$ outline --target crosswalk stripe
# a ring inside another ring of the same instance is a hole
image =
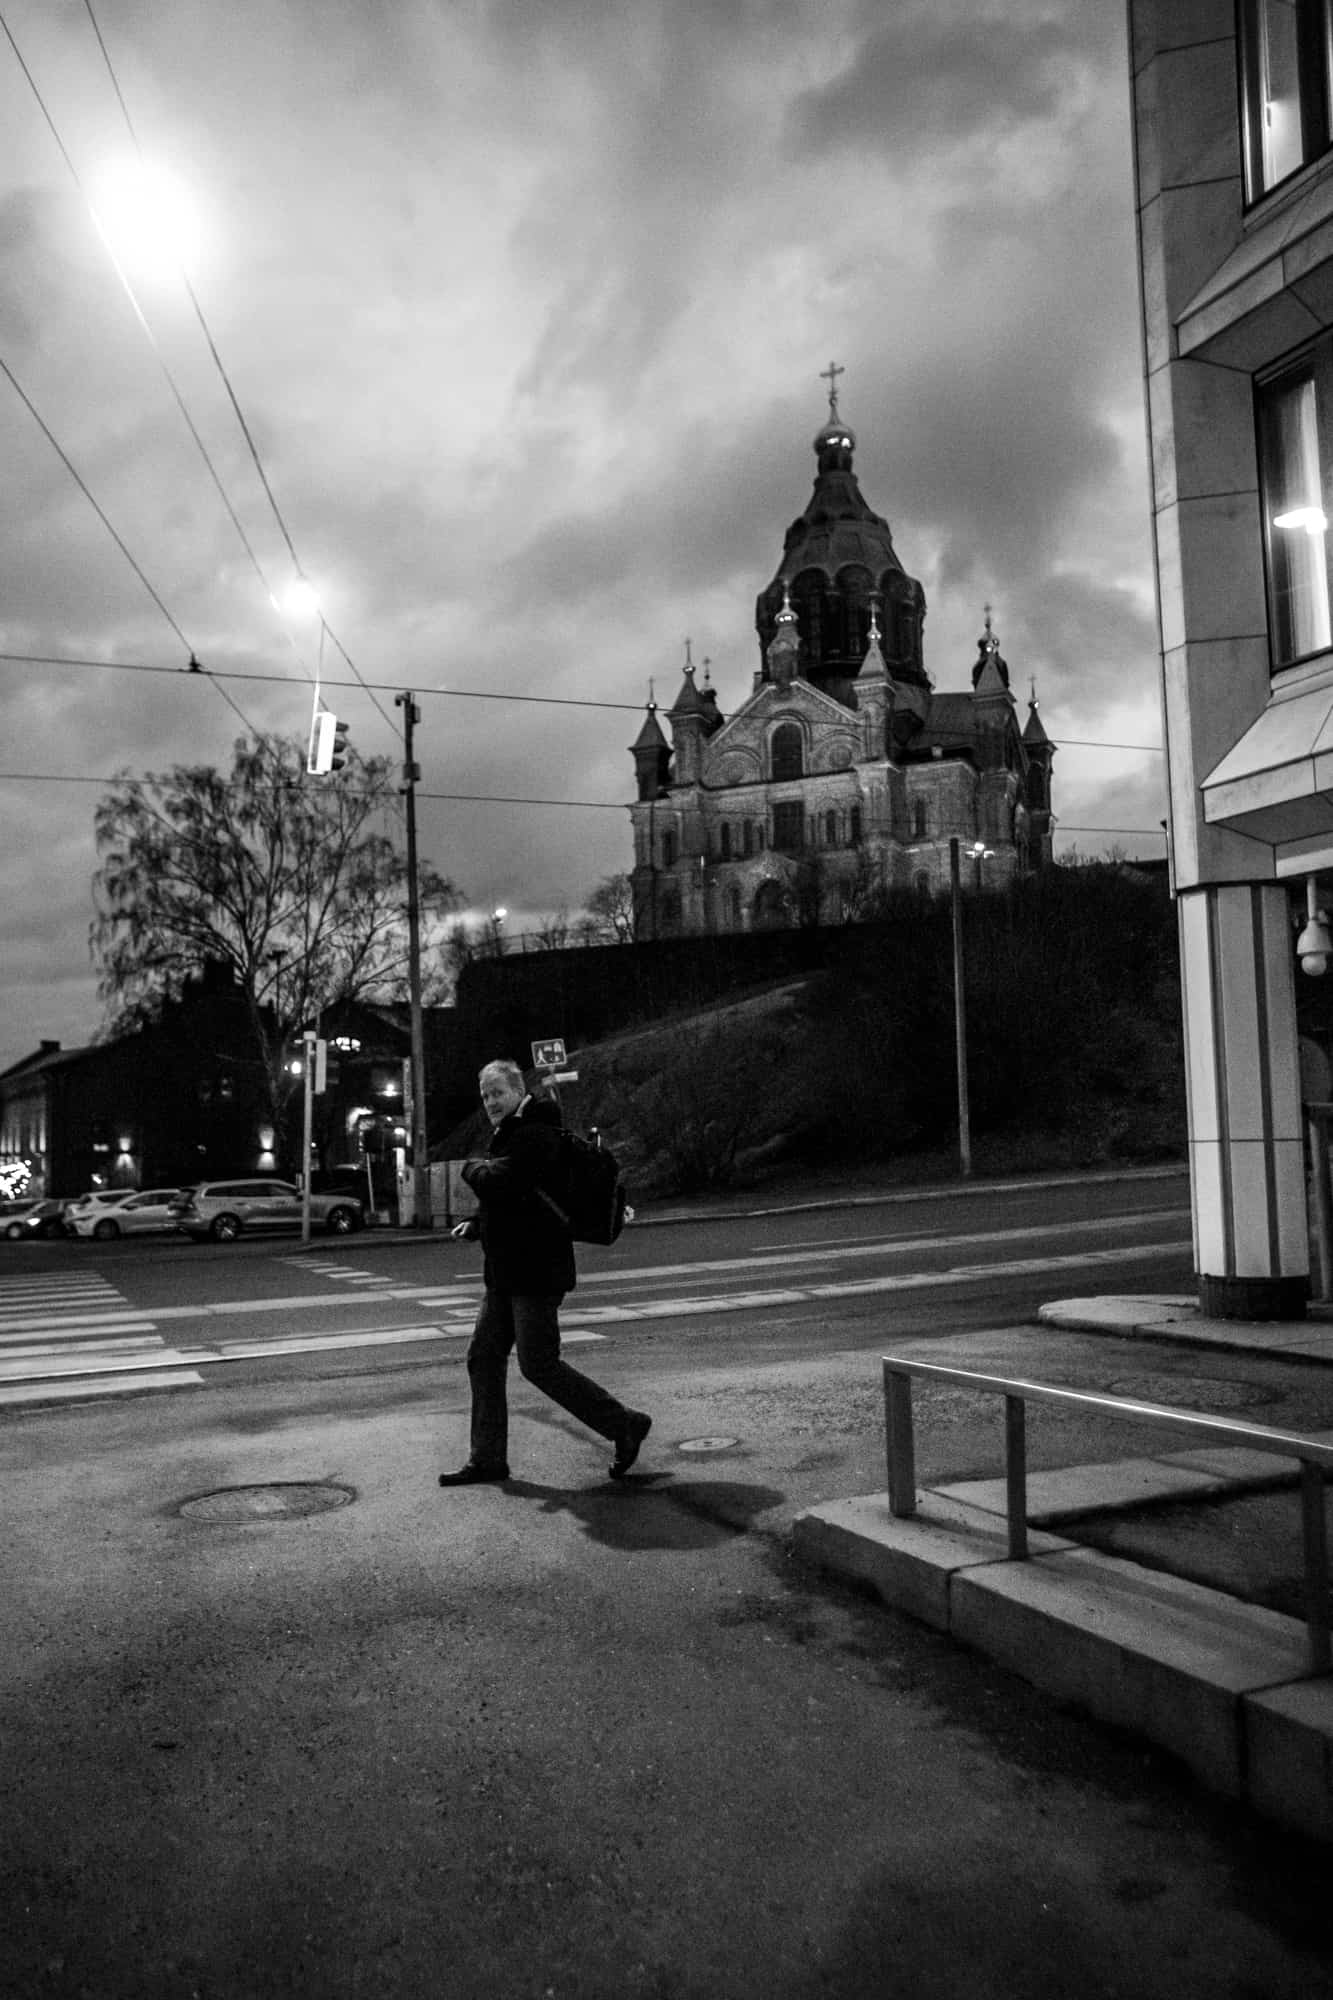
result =
[[[0,1281],[0,1405],[71,1399],[78,1396],[202,1382],[202,1376],[182,1366],[179,1355],[167,1346],[151,1317],[133,1307],[115,1285],[95,1272],[46,1279],[22,1276]]]

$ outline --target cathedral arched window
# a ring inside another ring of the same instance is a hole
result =
[[[782,723],[774,730],[770,748],[772,780],[800,779],[803,775],[803,741],[800,727],[794,723]]]
[[[860,805],[851,807],[849,833],[850,841],[853,846],[859,845],[862,838],[862,813]]]
[[[834,811],[830,811],[825,814],[824,823],[824,840],[826,846],[831,847],[837,845],[837,816]]]
[[[913,810],[913,837],[918,838],[925,837],[928,831],[928,821],[926,801],[920,797],[914,801]]]
[[[729,822],[723,821],[720,828],[720,858],[724,861],[730,860],[732,855],[732,830]]]
[[[674,831],[668,830],[662,834],[662,865],[668,869],[675,865],[677,854],[676,836]]]
[[[746,857],[750,856],[754,849],[754,823],[747,819],[743,825],[743,852]]]

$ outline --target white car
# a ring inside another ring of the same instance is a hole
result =
[[[78,1236],[107,1240],[130,1235],[174,1232],[176,1218],[169,1205],[178,1199],[181,1190],[172,1187],[138,1191],[123,1189],[103,1191],[82,1198],[68,1207],[65,1216],[66,1225]]]
[[[124,1188],[87,1190],[79,1196],[66,1199],[63,1208],[63,1216],[72,1234],[74,1221],[84,1216],[99,1213],[107,1204],[116,1202],[134,1190]]]

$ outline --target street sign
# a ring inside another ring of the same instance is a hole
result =
[[[560,1069],[567,1061],[565,1045],[562,1039],[550,1039],[541,1041],[535,1041],[531,1043],[532,1060],[535,1067],[543,1069]]]

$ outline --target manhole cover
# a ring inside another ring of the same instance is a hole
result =
[[[676,1448],[683,1453],[700,1455],[724,1452],[738,1445],[740,1439],[730,1436],[706,1436],[681,1442]]]
[[[1203,1414],[1260,1406],[1281,1400],[1282,1391],[1256,1385],[1206,1378],[1179,1377],[1161,1374],[1142,1374],[1119,1379],[1108,1385],[1107,1393],[1135,1400],[1188,1408]]]
[[[336,1509],[351,1503],[356,1497],[353,1489],[337,1484],[298,1482],[285,1482],[223,1489],[186,1500],[177,1510],[182,1517],[216,1523],[233,1524],[266,1519],[302,1517]]]

